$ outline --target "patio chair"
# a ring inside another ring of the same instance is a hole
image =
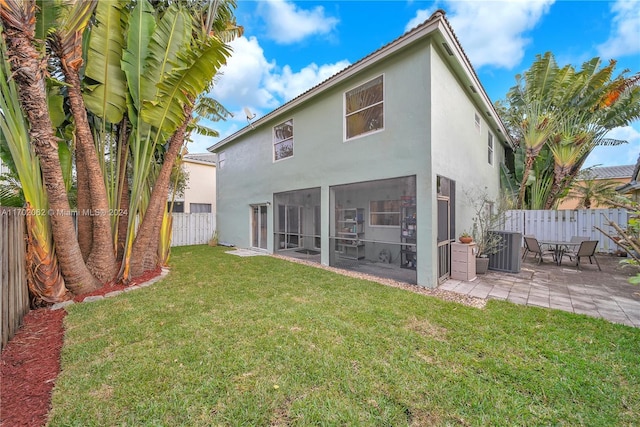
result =
[[[581,243],[581,242],[589,240],[590,238],[586,236],[573,236],[570,238],[570,242],[575,243]],[[574,250],[577,246],[570,245],[566,245],[565,247],[564,245],[563,251],[566,252]]]
[[[543,256],[546,254],[552,254],[552,251],[544,251],[539,244],[537,238],[530,236],[524,236],[525,250],[523,254],[522,260],[524,260],[528,252],[534,253],[534,259],[538,258],[538,264],[542,263]]]
[[[596,250],[598,245],[598,241],[586,240],[588,241],[582,241],[577,251],[569,251],[562,254],[564,256],[568,256],[572,261],[575,257],[576,262],[576,266],[577,270],[580,270],[580,259],[583,258],[588,257],[591,264],[593,264],[593,260],[595,260],[599,271],[601,271],[598,260],[595,255]]]
[[[589,237],[585,236],[572,236],[570,240],[570,242],[575,243],[580,243],[584,241],[588,241],[589,239]]]

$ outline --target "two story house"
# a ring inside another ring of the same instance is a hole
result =
[[[327,265],[367,272],[433,288],[450,274],[450,243],[461,231],[471,229],[473,212],[465,197],[468,192],[484,191],[496,199],[500,190],[500,166],[512,144],[507,132],[442,11],[437,11],[427,21],[208,149],[218,155],[217,182],[217,225],[220,241],[240,247],[310,259]]]

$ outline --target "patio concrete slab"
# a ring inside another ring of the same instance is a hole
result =
[[[640,327],[640,286],[629,284],[628,279],[636,274],[637,270],[619,265],[620,258],[611,255],[597,254],[602,271],[594,264],[583,264],[580,271],[571,266],[558,266],[554,263],[544,262],[538,265],[531,256],[523,261],[520,273],[509,273],[490,271],[469,282],[454,280],[446,280],[439,288],[478,298],[506,300],[513,303],[561,310],[605,319],[609,321],[635,327]]]

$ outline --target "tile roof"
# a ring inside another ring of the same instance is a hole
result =
[[[502,120],[495,110],[493,104],[489,99],[484,87],[479,78],[451,25],[445,16],[446,12],[439,8],[425,21],[383,46],[309,89],[250,124],[206,149],[212,152],[225,145],[236,137],[244,133],[249,129],[254,129],[254,125],[264,122],[281,112],[293,107],[323,90],[340,81],[339,79],[368,66],[368,64],[374,63],[391,52],[403,42],[427,36],[439,31],[446,37],[445,33],[449,33],[455,45],[448,48],[458,49],[463,58],[461,66],[468,67],[468,71],[471,75],[472,85],[478,86],[483,97],[486,97],[487,107],[492,111],[486,111],[495,121],[502,138],[506,138],[507,143],[513,147],[514,143],[506,130]],[[438,29],[439,23],[443,23],[444,29]],[[476,89],[472,87],[474,94]]]
[[[216,155],[211,153],[190,153],[183,156],[184,159],[198,161],[207,163],[216,164]]]
[[[618,166],[596,167],[590,169],[591,173],[594,179],[604,179],[627,178],[632,178],[636,165],[620,165]]]

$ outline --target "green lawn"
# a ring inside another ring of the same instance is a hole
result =
[[[50,426],[208,426],[229,425],[260,426],[310,425],[372,426],[479,425],[587,425],[595,426],[634,425],[640,420],[640,330],[565,312],[519,306],[492,300],[485,309],[477,309],[269,257],[242,258],[225,254],[226,247],[191,246],[173,249],[171,274],[156,285],[97,302],[69,306],[61,371],[53,394]]]

